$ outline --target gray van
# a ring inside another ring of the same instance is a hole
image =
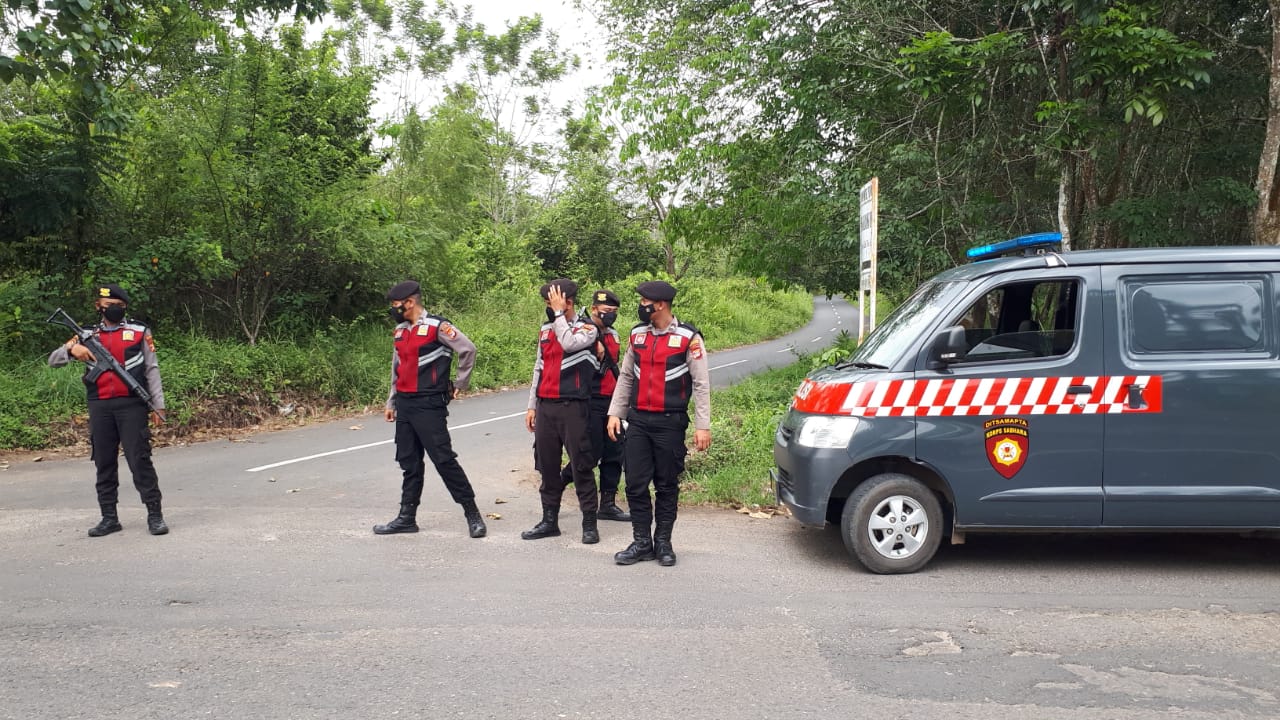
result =
[[[812,372],[801,384],[775,436],[773,478],[778,499],[802,523],[819,526],[838,520],[847,549],[868,569],[878,573],[913,573],[931,560],[945,535],[956,545],[969,533],[1013,531],[1227,531],[1280,529],[1280,434],[1272,420],[1280,410],[1279,248],[1234,247],[1050,252],[1043,247],[1055,237],[1030,236],[969,253],[980,258],[1012,247],[1032,254],[983,260],[944,272],[923,285],[874,331],[847,361]]]

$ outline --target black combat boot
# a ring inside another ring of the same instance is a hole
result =
[[[672,547],[672,534],[674,521],[658,521],[654,535],[654,553],[661,566],[669,567],[676,564],[676,556]]]
[[[121,531],[123,526],[119,523],[115,504],[100,504],[102,516],[100,522],[94,527],[88,530],[89,537],[98,537]]]
[[[377,534],[417,533],[419,529],[416,523],[416,503],[401,504],[399,515],[387,524],[374,525],[373,532]]]
[[[531,529],[527,531],[522,532],[521,537],[526,540],[531,540],[562,535],[558,525],[558,515],[559,509],[544,506],[542,520]]]
[[[468,501],[463,504],[464,514],[468,525],[470,538],[483,538],[487,533],[487,529],[482,516],[474,501]]]
[[[160,501],[145,503],[148,511],[147,520],[148,530],[151,535],[161,535],[169,533],[169,529],[164,520],[162,514]]]
[[[620,565],[631,565],[641,561],[650,561],[655,559],[654,548],[647,523],[643,528],[633,522],[633,542],[625,549],[615,554],[615,562]]]
[[[598,514],[598,518],[602,520],[625,521],[630,521],[631,517],[630,513],[623,510],[617,506],[613,494],[606,496],[603,492],[600,497],[600,505]]]
[[[582,544],[594,544],[599,543],[600,539],[597,526],[597,513],[593,512],[583,511],[582,528]]]

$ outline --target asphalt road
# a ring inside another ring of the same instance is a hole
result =
[[[629,525],[601,522],[602,544],[579,544],[574,510],[562,514],[565,536],[532,542],[518,538],[539,516],[529,437],[522,427],[523,393],[475,396],[452,405],[455,446],[491,519],[489,537],[473,541],[439,481],[429,476],[418,535],[374,537],[369,526],[392,518],[399,493],[388,424],[372,416],[244,439],[162,449],[156,453],[171,535],[149,537],[135,493],[122,487],[124,532],[94,540],[84,533],[97,520],[87,459],[10,463],[0,480],[0,718],[802,718],[1275,718],[1280,710],[1280,542],[1231,536],[972,537],[914,576],[869,576],[849,562],[836,532],[709,509],[685,509],[676,528],[677,567],[615,566],[610,556],[629,542]],[[711,355],[715,382],[790,358],[787,345],[817,349],[852,309],[821,302],[813,325],[783,341]]]

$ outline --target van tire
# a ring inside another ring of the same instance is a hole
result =
[[[847,549],[864,567],[877,574],[899,574],[915,572],[927,564],[937,551],[944,532],[943,513],[938,497],[920,481],[902,473],[886,473],[871,477],[859,485],[846,502],[841,520],[841,533]]]

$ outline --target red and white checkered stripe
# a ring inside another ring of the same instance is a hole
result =
[[[867,417],[966,416],[1145,413],[1161,412],[1161,376],[1065,376],[1061,377],[990,378],[870,381],[849,383],[817,383],[806,379],[796,393],[792,406],[803,412],[850,415]],[[1133,384],[1142,387],[1142,406],[1134,408],[1128,405],[1130,388]],[[1071,386],[1087,386],[1091,392],[1070,394]]]

